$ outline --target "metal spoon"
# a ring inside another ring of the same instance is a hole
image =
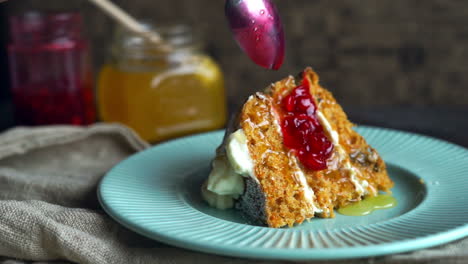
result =
[[[244,52],[257,64],[263,67],[276,70],[280,68],[283,62],[285,53],[284,32],[280,17],[275,6],[271,0],[226,0],[225,9],[225,13],[229,23],[232,32],[237,42]]]

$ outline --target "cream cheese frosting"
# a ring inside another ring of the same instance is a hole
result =
[[[340,144],[339,139],[339,134],[334,130],[332,128],[330,124],[326,118],[324,114],[317,110],[317,114],[319,121],[326,132],[330,135],[330,139],[341,158],[343,158],[346,154],[343,148]],[[355,185],[356,190],[359,194],[364,195],[368,194],[368,188],[369,184],[366,180],[362,180],[358,178],[359,171],[351,165],[350,161],[348,159],[343,163],[344,169],[349,170],[350,178],[351,182]]]
[[[238,198],[244,191],[244,181],[243,177],[249,177],[258,182],[253,171],[253,162],[250,156],[247,144],[247,140],[243,129],[239,129],[231,134],[225,144],[225,154],[218,155],[212,162],[212,169],[206,183],[202,188],[202,194],[204,199],[212,206],[219,209],[225,209],[232,208],[234,204],[234,200]]]
[[[236,173],[246,177],[253,177],[257,180],[254,176],[253,168],[254,164],[250,156],[247,144],[247,139],[243,129],[239,129],[231,134],[227,142],[226,149],[227,156],[231,165]]]
[[[215,158],[212,163],[212,169],[208,178],[207,185],[207,189],[210,191],[220,195],[230,195],[236,198],[244,192],[244,185],[243,181],[242,176],[237,173],[233,168],[225,155],[222,155]]]
[[[295,170],[295,175],[299,182],[304,192],[304,196],[306,200],[309,204],[309,211],[310,209],[312,214],[318,213],[322,213],[324,209],[321,209],[316,206],[314,190],[308,185],[306,177],[302,170],[300,168],[298,164],[299,162],[293,153],[291,151],[288,153],[288,157],[290,162],[290,166],[293,166],[298,169]]]

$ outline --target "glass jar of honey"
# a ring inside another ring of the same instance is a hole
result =
[[[157,31],[171,48],[169,51],[123,29],[117,29],[111,46],[109,59],[100,72],[97,90],[98,108],[101,120],[105,122],[117,122],[122,123],[132,128],[144,139],[153,143],[184,135],[216,129],[223,127],[226,120],[226,105],[223,75],[219,67],[209,56],[202,52],[202,44],[192,29],[185,25],[168,26],[157,28],[147,24],[150,29]]]

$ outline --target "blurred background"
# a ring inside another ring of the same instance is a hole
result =
[[[177,1],[157,0],[114,0],[114,2],[138,18],[149,18],[158,23],[188,23],[202,29],[206,52],[217,62],[224,73],[227,99],[230,110],[248,95],[289,74],[293,74],[310,65],[320,74],[322,85],[331,90],[342,105],[353,113],[372,107],[390,109],[397,106],[424,112],[428,109],[465,109],[468,104],[468,16],[468,1],[422,0],[364,0],[358,1],[300,0],[276,1],[285,27],[287,50],[285,63],[278,72],[265,70],[255,65],[242,53],[233,40],[226,23],[223,11],[224,0],[181,0]],[[52,10],[71,9],[80,11],[84,17],[85,31],[92,44],[92,65],[95,75],[105,62],[115,22],[84,0],[10,0],[0,4],[0,39],[1,43],[0,58],[0,101],[8,101],[7,60],[5,49],[8,39],[6,16],[32,9]],[[7,103],[1,103],[4,109]]]

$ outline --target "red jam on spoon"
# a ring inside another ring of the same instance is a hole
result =
[[[310,92],[310,83],[305,77],[302,84],[297,87],[287,96],[281,101],[281,106],[284,112],[281,125],[285,146],[293,150],[300,161],[305,167],[317,171],[327,169],[327,160],[331,155],[334,147],[324,133],[323,128],[319,121],[316,113],[317,108]]]

